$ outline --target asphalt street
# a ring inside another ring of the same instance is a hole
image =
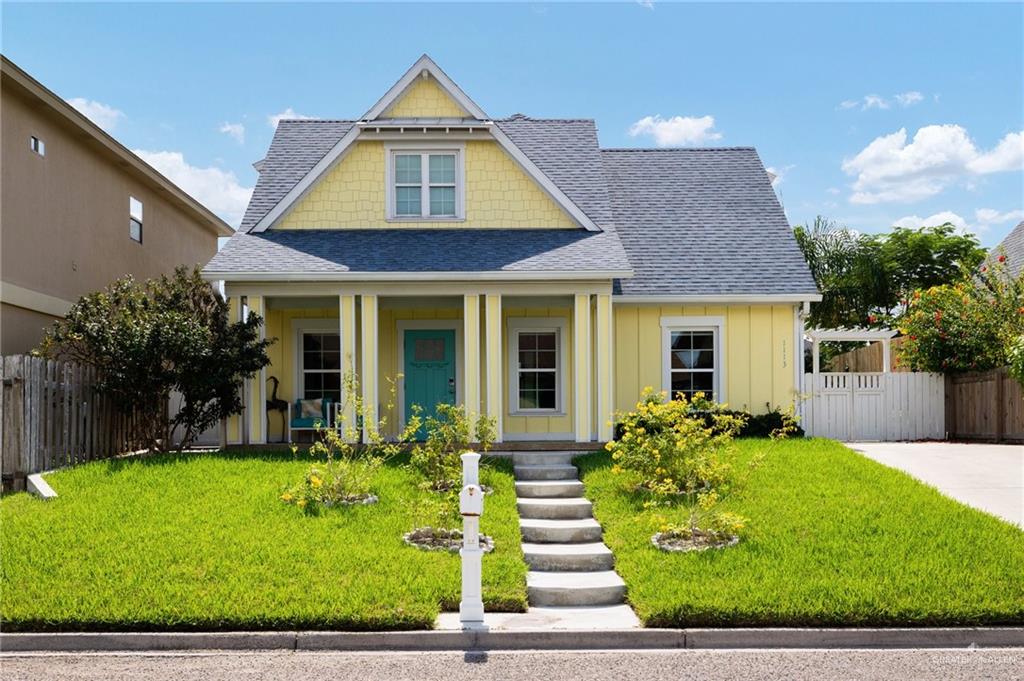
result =
[[[175,653],[18,654],[0,656],[0,678],[12,681],[54,679],[79,681],[162,680],[226,680],[301,679],[311,681],[435,679],[439,681],[505,679],[524,681],[560,679],[620,680],[625,679],[740,679],[747,681],[763,679],[810,680],[887,679],[1024,679],[1024,649],[1019,649],[781,650],[575,651],[380,653],[298,652],[236,652],[202,651]]]

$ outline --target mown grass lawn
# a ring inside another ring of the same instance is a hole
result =
[[[1024,624],[1024,533],[1010,524],[960,504],[904,474],[870,460],[831,440],[791,440],[778,443],[764,464],[753,473],[743,494],[728,501],[724,507],[749,517],[750,525],[738,546],[699,553],[671,554],[653,548],[650,537],[657,529],[638,497],[623,491],[619,477],[611,474],[609,454],[600,453],[577,458],[587,491],[616,560],[616,568],[628,585],[628,598],[647,627],[712,626],[858,626]],[[768,440],[742,440],[738,442],[743,457],[770,446]]]
[[[424,551],[404,545],[401,535],[415,526],[417,505],[431,493],[417,489],[417,477],[397,462],[384,467],[373,486],[381,501],[374,505],[327,509],[319,516],[309,516],[277,499],[283,488],[300,480],[310,462],[289,455],[214,453],[95,463],[46,476],[60,498],[45,503],[22,492],[0,500],[0,577],[2,626],[6,630],[276,629],[282,628],[372,630],[431,628],[439,611],[457,609],[460,596],[459,555]],[[481,529],[496,539],[496,550],[483,558],[485,608],[494,611],[522,611],[526,608],[525,568],[521,551],[511,467],[497,462],[482,471],[482,481],[496,490],[487,500]]]

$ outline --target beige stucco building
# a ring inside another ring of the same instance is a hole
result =
[[[0,282],[0,354],[27,353],[40,341],[44,330],[82,295],[100,289],[127,273],[143,280],[172,270],[175,266],[203,264],[216,252],[218,236],[230,236],[232,228],[64,101],[7,59],[3,57],[0,96]]]

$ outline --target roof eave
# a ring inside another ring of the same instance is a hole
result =
[[[323,281],[335,282],[346,281],[407,281],[411,282],[444,280],[453,281],[550,281],[622,279],[633,277],[633,270],[588,270],[566,271],[541,270],[535,271],[500,271],[450,272],[440,271],[418,272],[292,272],[220,271],[212,269],[203,269],[202,276],[209,281],[237,281],[300,282]]]

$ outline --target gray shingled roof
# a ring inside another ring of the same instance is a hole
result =
[[[231,238],[204,269],[219,274],[256,273],[323,274],[402,272],[528,272],[565,271],[570,272],[629,271],[629,264],[613,233],[563,229],[394,229],[330,229],[326,230],[269,230],[259,233],[240,233]]]
[[[603,231],[567,230],[321,230],[248,232],[351,128],[353,121],[283,120],[278,126],[240,230],[206,267],[209,272],[274,272],[521,271],[562,271],[633,270],[636,276],[616,282],[616,293],[634,295],[711,295],[816,294],[816,288],[758,156],[753,149],[600,150],[593,120],[545,120],[518,116],[493,122]]]
[[[1008,234],[992,252],[997,254],[1001,253],[1005,255],[1007,259],[1007,268],[1009,273],[1015,277],[1019,275],[1024,268],[1024,221],[1022,221]]]
[[[601,151],[618,233],[636,275],[616,283],[617,295],[723,295],[814,294],[818,291],[758,155],[753,148],[704,148],[696,149],[613,149]]]

